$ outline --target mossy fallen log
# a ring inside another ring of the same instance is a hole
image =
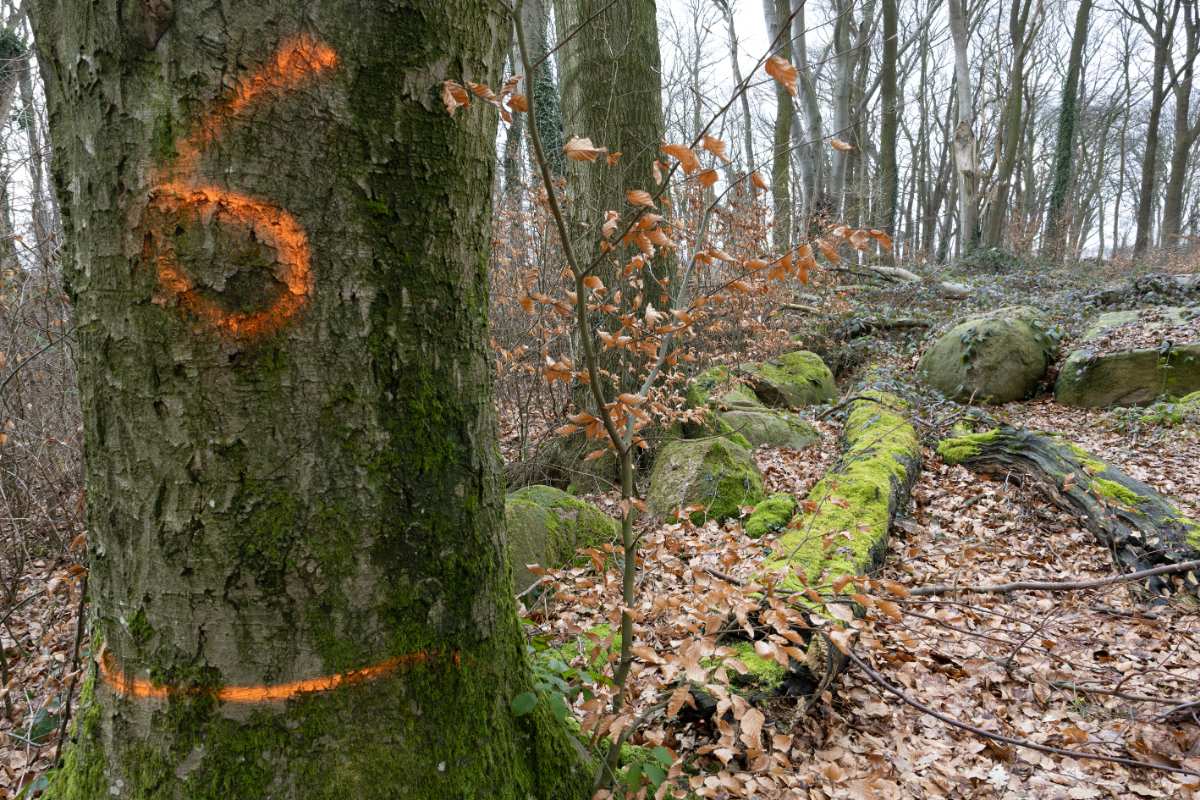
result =
[[[1014,476],[1035,486],[1055,505],[1076,516],[1111,552],[1115,563],[1125,571],[1136,571],[1164,564],[1179,563],[1200,558],[1200,523],[1186,516],[1169,500],[1151,488],[1058,435],[1002,426],[989,430],[946,439],[938,444],[938,453],[947,463],[961,464],[974,471]],[[1149,578],[1145,587],[1159,596],[1184,586],[1191,592],[1200,591],[1195,572],[1178,575]]]
[[[756,576],[757,584],[773,584],[775,593],[785,593],[833,628],[841,624],[823,607],[807,598],[809,590],[828,595],[847,578],[869,574],[882,565],[892,520],[908,501],[909,494],[920,467],[920,441],[909,417],[909,406],[896,395],[872,390],[861,392],[851,404],[843,435],[843,451],[838,463],[812,488],[800,514],[774,543]],[[846,663],[840,651],[829,649],[824,638],[809,631],[800,632],[808,638],[804,663],[792,662],[789,669],[773,677],[771,687],[756,685],[756,693],[807,694],[827,685]]]

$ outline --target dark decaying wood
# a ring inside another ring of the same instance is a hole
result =
[[[1053,504],[1075,515],[1111,552],[1116,565],[1129,572],[1165,564],[1179,563],[1200,558],[1200,523],[1187,517],[1172,502],[1147,485],[1095,457],[1065,439],[1050,434],[1001,426],[992,432],[945,440],[938,447],[944,459],[982,473],[1003,475],[1008,479],[1017,478],[1038,487]],[[1199,587],[1195,571],[1178,576],[1154,576],[1145,583],[1154,594],[1165,594],[1182,587],[1196,593]]]

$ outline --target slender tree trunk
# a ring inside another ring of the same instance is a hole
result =
[[[79,374],[84,414],[95,676],[67,756],[46,795],[54,800],[275,800],[586,797],[590,782],[577,768],[573,741],[542,706],[517,718],[509,702],[530,688],[506,551],[487,336],[486,280],[496,116],[478,103],[450,118],[438,98],[443,78],[494,81],[509,24],[482,0],[368,4],[343,0],[232,2],[217,15],[205,4],[92,3],[85,14],[67,0],[35,0],[31,9],[55,146],[53,170],[70,248],[65,270],[77,303]]]
[[[549,43],[550,25],[549,7],[546,0],[523,0],[520,11],[520,17],[531,59],[538,64],[533,73],[532,80],[526,82],[533,95],[536,117],[532,122],[537,126],[552,173],[558,179],[565,174],[566,160],[563,150],[563,122],[559,91],[555,79]],[[538,175],[538,169],[532,168],[531,174]]]
[[[737,37],[734,16],[727,0],[717,0],[717,4],[725,20],[728,31],[731,69],[735,85],[741,85],[743,78],[740,67]],[[753,137],[752,116],[749,101],[749,91],[741,93],[740,97],[743,149],[746,170],[753,170],[755,166],[755,160],[753,144]]]
[[[898,41],[897,0],[882,0],[883,32],[883,51],[880,80],[881,114],[880,139],[880,209],[877,219],[878,226],[890,234],[894,232],[894,226],[898,197],[897,153],[898,125],[897,92],[897,61]]]
[[[1063,91],[1058,124],[1053,171],[1053,182],[1049,205],[1044,250],[1047,256],[1056,262],[1062,260],[1065,230],[1069,221],[1067,202],[1071,184],[1074,148],[1074,135],[1078,113],[1079,78],[1082,66],[1082,57],[1086,42],[1092,0],[1081,0],[1076,16],[1065,84]]]
[[[816,236],[827,222],[832,220],[833,204],[829,194],[828,179],[829,172],[825,154],[824,123],[814,75],[808,60],[807,47],[807,30],[805,14],[805,0],[793,0],[791,4],[792,12],[792,43],[794,59],[798,72],[798,99],[802,110],[803,136],[807,139],[804,151],[811,185],[805,187],[807,219],[804,225],[806,235],[810,237]]]
[[[979,236],[977,213],[978,157],[974,123],[973,94],[967,52],[969,40],[962,0],[946,0],[955,55],[955,80],[957,88],[957,101],[958,117],[953,139],[954,143],[954,158],[958,180],[959,225],[960,249],[962,255],[968,255],[975,249]]]
[[[853,25],[853,0],[836,0],[833,7],[837,15],[834,25],[835,76],[833,94],[834,121],[832,134],[842,139],[853,138],[850,132],[851,124],[851,98],[854,54],[851,48],[851,32]],[[835,149],[832,154],[831,192],[834,200],[836,213],[845,215],[846,207],[845,196],[850,158],[848,153]]]
[[[1200,51],[1200,22],[1194,3],[1183,3],[1183,20],[1185,29],[1186,49],[1183,55],[1183,64],[1177,69],[1172,65],[1173,88],[1175,100],[1172,147],[1168,178],[1165,193],[1162,231],[1164,246],[1169,250],[1181,250],[1182,219],[1184,204],[1184,192],[1191,150],[1200,131],[1200,119],[1193,125],[1191,121],[1191,97],[1194,84],[1194,74],[1195,62]]]
[[[1165,78],[1178,6],[1169,17],[1163,0],[1157,0],[1152,23],[1144,15],[1141,21],[1154,42],[1154,56],[1149,114],[1146,133],[1136,216],[1136,233],[1133,252],[1135,258],[1143,256],[1148,248],[1153,224],[1153,210],[1156,200],[1154,191],[1158,167],[1159,125],[1166,94]]]
[[[780,252],[787,250],[791,244],[792,203],[790,189],[791,133],[794,114],[791,95],[781,84],[775,81],[776,111],[773,140],[771,192],[774,216],[772,231],[772,247]],[[779,34],[781,25],[785,25],[790,14],[789,0],[764,0],[764,15],[767,23],[768,39],[774,42]],[[783,36],[783,43],[775,54],[790,62],[792,55],[790,43]]]
[[[996,248],[1004,244],[1006,224],[1009,220],[1009,193],[1020,148],[1024,89],[1025,58],[1033,37],[1026,35],[1031,25],[1036,29],[1036,21],[1031,19],[1036,1],[1040,11],[1040,0],[1011,0],[1009,27],[1009,36],[1012,52],[1012,64],[1008,85],[1005,90],[1007,98],[1003,115],[1001,148],[996,178],[986,217],[983,235],[984,246]]]

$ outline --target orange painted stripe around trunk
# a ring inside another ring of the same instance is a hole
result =
[[[225,686],[213,691],[173,687],[156,683],[144,678],[129,676],[120,669],[111,653],[103,650],[97,659],[101,678],[117,693],[130,697],[157,699],[166,699],[174,695],[211,694],[221,702],[237,704],[254,704],[285,701],[301,695],[330,691],[341,686],[359,684],[387,676],[402,669],[430,662],[444,656],[456,666],[462,665],[459,651],[451,651],[447,654],[436,652],[421,652],[393,657],[361,669],[308,679],[276,684]]]

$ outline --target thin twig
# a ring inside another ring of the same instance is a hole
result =
[[[938,584],[910,589],[909,594],[913,596],[921,596],[960,592],[983,593],[1008,593],[1018,591],[1074,591],[1098,588],[1121,583],[1132,582],[1159,575],[1170,574],[1200,570],[1200,559],[1174,564],[1169,564],[1125,574],[1090,580],[1076,579],[1061,581],[1021,581],[1002,584],[963,586],[948,584]]]
[[[905,692],[893,685],[852,651],[846,651],[848,658],[871,682],[908,705],[951,726],[974,734],[978,736],[1014,746],[1071,758],[1101,761],[1130,767],[1161,771],[1190,776],[1200,777],[1200,772],[1123,757],[1090,752],[1077,751],[1040,744],[995,733],[964,722],[937,710],[913,698]]]
[[[88,581],[88,576],[85,572],[81,580],[80,587],[80,598],[77,610],[77,626],[71,665],[72,674],[66,697],[63,716],[60,725],[53,763],[57,765],[61,756],[61,752],[72,710],[72,701],[79,673],[79,658],[82,640],[85,628],[85,615]]]

